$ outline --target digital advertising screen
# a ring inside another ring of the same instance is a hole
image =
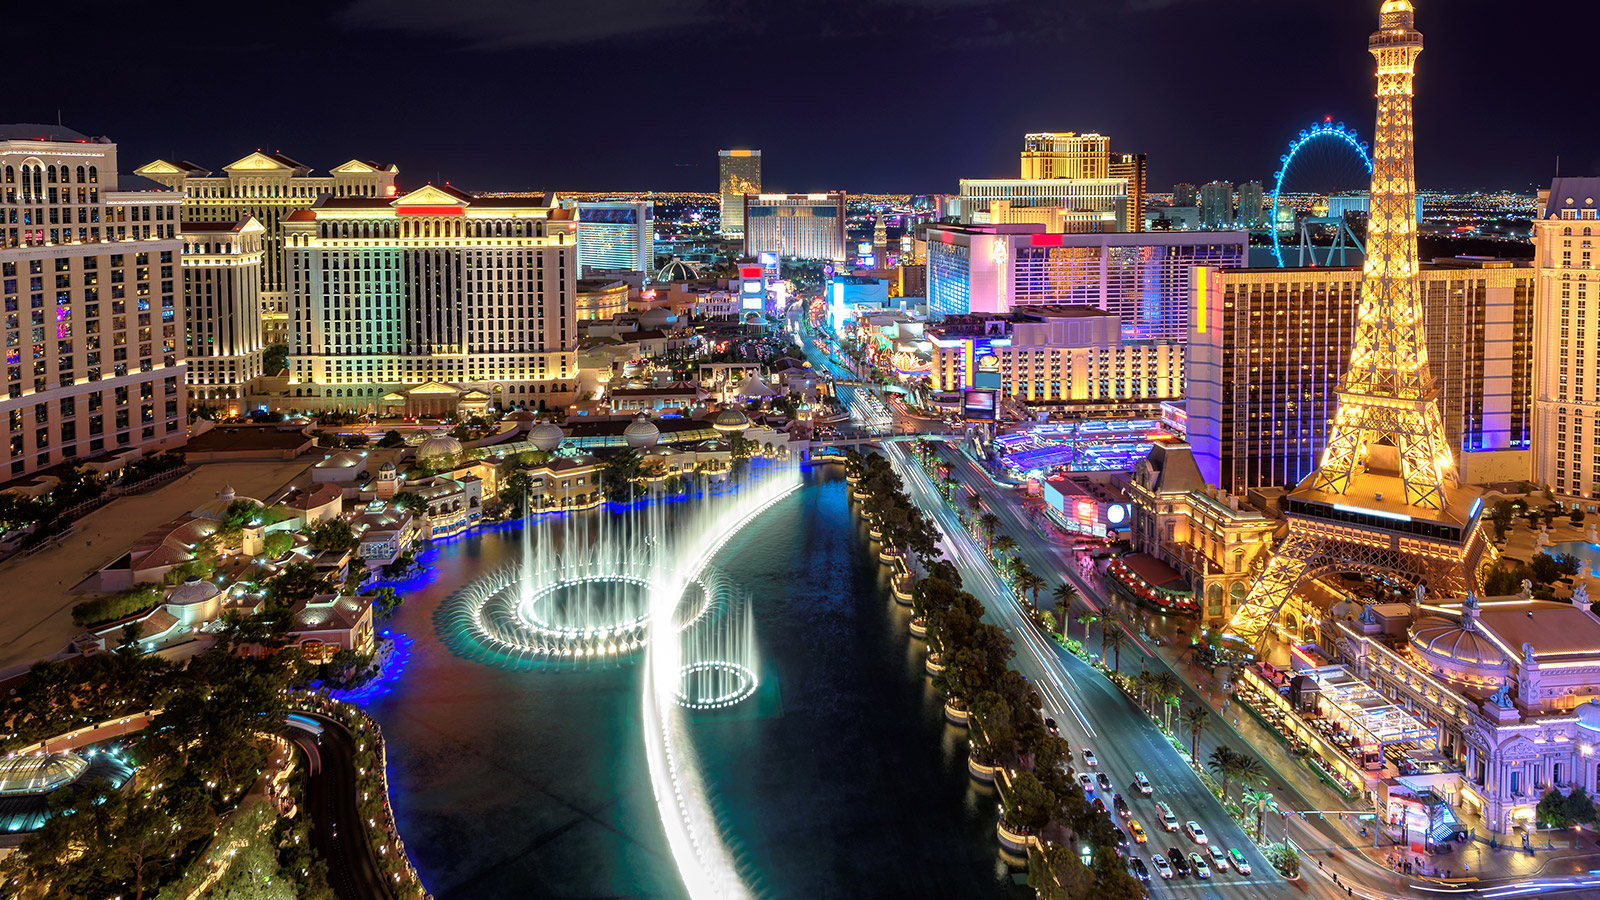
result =
[[[997,420],[997,395],[996,391],[980,390],[963,390],[962,415],[964,419],[971,421],[993,422]]]

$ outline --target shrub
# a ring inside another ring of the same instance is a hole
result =
[[[90,599],[75,605],[72,610],[73,622],[79,626],[90,626],[118,620],[147,610],[161,601],[163,594],[161,587],[154,584],[140,584],[120,592]]]

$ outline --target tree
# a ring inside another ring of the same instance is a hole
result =
[[[985,512],[978,519],[979,526],[985,538],[987,548],[992,552],[996,533],[1001,523],[999,517],[993,513]]]
[[[288,563],[279,573],[265,582],[265,595],[268,605],[287,607],[331,590],[331,586],[317,574],[315,567],[309,561]]]
[[[1008,555],[1014,552],[1018,547],[1016,540],[1008,535],[1000,535],[992,539],[991,544],[991,548],[995,553]]]
[[[1029,848],[1028,884],[1037,894],[1039,900],[1082,900],[1093,895],[1094,872],[1083,864],[1075,848],[1052,843]]]
[[[1299,878],[1299,856],[1295,849],[1284,843],[1269,845],[1264,851],[1265,856],[1278,872],[1286,878],[1291,879]]]
[[[372,598],[372,604],[375,617],[381,621],[389,619],[403,602],[403,598],[390,586],[368,588],[362,591],[363,596]]]
[[[1002,804],[1004,821],[1010,826],[1026,833],[1035,834],[1049,824],[1057,804],[1057,798],[1047,790],[1031,772],[1021,772],[1011,780],[1010,787],[1002,792]]]
[[[533,480],[528,474],[518,471],[505,478],[497,495],[498,499],[518,517],[525,515],[529,506],[533,489]]]
[[[1089,626],[1100,621],[1100,617],[1096,614],[1090,611],[1086,611],[1078,616],[1076,620],[1083,629],[1083,643],[1087,645]]]
[[[1512,502],[1503,499],[1496,502],[1491,509],[1489,518],[1494,529],[1496,541],[1504,542],[1508,530],[1512,523],[1515,511],[1515,507]]]
[[[1538,585],[1550,585],[1564,574],[1564,567],[1561,561],[1547,553],[1536,553],[1529,562],[1529,571],[1531,579]]]
[[[1574,507],[1569,516],[1569,521],[1572,526],[1576,527],[1582,525],[1585,519],[1586,514],[1581,507]]]
[[[1597,818],[1594,800],[1582,786],[1574,787],[1570,795],[1564,797],[1556,790],[1552,789],[1542,797],[1537,806],[1536,814],[1540,824],[1552,828],[1568,828],[1575,823],[1592,824]]]
[[[1064,624],[1067,620],[1067,615],[1072,605],[1079,599],[1079,591],[1070,583],[1063,581],[1052,592],[1052,598],[1055,602],[1058,609],[1062,611],[1062,620]]]
[[[1522,579],[1527,571],[1526,567],[1519,564],[1510,568],[1502,564],[1492,563],[1485,566],[1481,575],[1486,596],[1508,596],[1520,592]]]
[[[334,517],[323,521],[316,525],[310,535],[310,546],[320,552],[340,552],[353,549],[357,546],[358,541],[350,525],[341,518]]]
[[[420,517],[427,514],[429,506],[428,501],[418,493],[406,491],[397,493],[393,499],[393,503],[397,506],[412,512],[414,516]]]
[[[377,442],[376,447],[382,449],[390,449],[402,447],[405,443],[405,437],[397,430],[391,429],[384,434],[381,439]]]
[[[1107,644],[1114,657],[1114,670],[1120,675],[1120,649],[1129,642],[1128,635],[1119,627],[1112,629],[1104,629],[1103,634]]]
[[[602,482],[604,492],[608,500],[618,503],[630,503],[638,494],[638,481],[642,476],[642,459],[637,451],[630,447],[620,450],[607,461],[602,468]]]
[[[1033,605],[1037,608],[1039,591],[1047,584],[1044,579],[1025,567],[1018,573],[1016,581],[1019,588],[1030,595]]]
[[[267,535],[263,542],[265,555],[270,559],[279,559],[293,547],[294,541],[293,536],[286,532],[274,532]]]
[[[979,515],[983,510],[983,504],[981,499],[975,493],[967,496],[965,503],[967,510],[974,515]]]
[[[263,354],[263,372],[270,377],[278,375],[286,366],[290,348],[286,343],[267,344]]]
[[[1188,730],[1192,737],[1191,758],[1198,760],[1198,743],[1211,715],[1211,711],[1202,704],[1195,704],[1184,709],[1179,718],[1182,725]]]
[[[1227,797],[1229,787],[1234,780],[1244,784],[1259,784],[1264,782],[1264,772],[1260,762],[1256,758],[1238,752],[1226,746],[1218,746],[1211,754],[1208,761],[1208,767],[1220,780],[1224,798]]]
[[[224,511],[216,532],[230,544],[238,541],[242,534],[243,528],[255,520],[259,514],[259,506],[254,501],[246,499],[238,499],[231,502]]]

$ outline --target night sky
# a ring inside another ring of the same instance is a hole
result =
[[[4,30],[27,39],[25,78],[10,85],[0,120],[62,124],[118,141],[124,172],[155,158],[187,159],[216,170],[253,149],[280,150],[321,172],[353,156],[398,164],[404,187],[439,178],[473,190],[714,190],[719,147],[759,147],[768,191],[953,192],[960,177],[1015,177],[1022,134],[1030,130],[1096,130],[1111,136],[1113,149],[1147,152],[1153,190],[1179,182],[1267,180],[1290,137],[1327,115],[1371,137],[1373,65],[1364,45],[1375,25],[1379,0],[363,0],[216,5],[69,2],[7,9]],[[1591,46],[1600,25],[1600,4],[1589,0],[1418,0],[1418,25],[1428,44],[1419,64],[1419,187],[1527,189],[1550,181],[1559,154],[1564,175],[1600,174],[1600,117],[1593,112]]]

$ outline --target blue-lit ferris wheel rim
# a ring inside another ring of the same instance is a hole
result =
[[[1279,199],[1285,178],[1298,152],[1315,140],[1331,137],[1348,145],[1354,150],[1370,175],[1373,167],[1367,144],[1359,140],[1357,133],[1343,124],[1322,122],[1302,131],[1291,143],[1286,154],[1280,157],[1280,168],[1275,174],[1275,184],[1271,195],[1272,199],[1271,216],[1269,227],[1272,237],[1272,252],[1279,268],[1284,266],[1278,226]]]

